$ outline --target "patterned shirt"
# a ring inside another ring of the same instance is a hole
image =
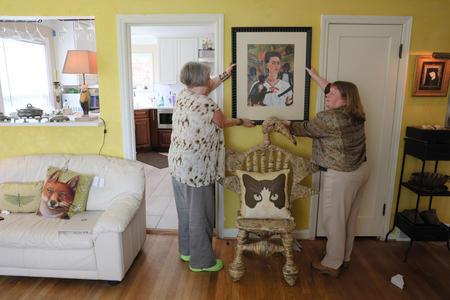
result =
[[[352,123],[350,118],[343,110],[343,108],[321,111],[316,116],[312,121],[293,122],[291,126],[291,133],[296,136],[305,136],[313,138],[312,162],[322,167],[346,172],[356,170],[366,159],[366,148],[364,126],[364,121]]]
[[[185,89],[178,94],[173,112],[171,142],[168,159],[169,163],[169,171],[170,175],[180,182],[195,187],[207,186],[224,177],[224,166],[225,150],[223,130],[219,126],[212,122],[214,112],[219,109],[216,103],[211,99],[206,96],[195,93]]]

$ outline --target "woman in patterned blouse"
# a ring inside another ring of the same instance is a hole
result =
[[[320,188],[320,207],[319,212],[322,217],[324,230],[327,237],[326,251],[321,261],[312,261],[313,270],[336,277],[340,275],[341,265],[345,268],[349,266],[356,228],[356,223],[361,202],[363,187],[369,178],[369,169],[366,160],[366,147],[364,127],[365,115],[357,88],[352,82],[338,81],[331,83],[322,78],[312,69],[305,68],[325,93],[327,110],[319,112],[313,120],[309,121],[296,122],[284,121],[285,125],[290,126],[291,133],[296,136],[304,136],[313,138],[312,162],[322,170]]]
[[[178,94],[173,112],[171,144],[169,151],[169,171],[171,176],[178,216],[178,234],[179,250],[181,259],[190,262],[189,268],[193,271],[219,271],[223,266],[221,259],[215,259],[212,247],[212,242],[214,219],[215,182],[224,177],[224,143],[223,128],[238,125],[249,127],[255,126],[250,119],[225,118],[218,106],[208,95],[231,75],[232,68],[236,65],[231,63],[223,74],[210,79],[210,69],[207,65],[196,62],[188,62],[183,67],[180,73],[180,80],[187,87]]]

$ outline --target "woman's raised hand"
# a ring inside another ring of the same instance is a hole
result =
[[[226,72],[229,73],[227,74],[231,76],[232,69],[237,65],[231,62],[230,63],[226,69]]]
[[[323,78],[319,76],[313,68],[309,68],[305,67],[306,70],[314,81],[316,81],[320,88],[324,91],[329,82]]]
[[[315,70],[313,69],[315,68],[311,68],[305,67],[305,68],[311,77],[317,76],[317,74]]]

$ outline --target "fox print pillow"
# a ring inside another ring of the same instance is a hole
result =
[[[236,172],[239,178],[241,187],[241,216],[245,218],[289,218],[291,215],[289,209],[288,180],[289,169],[279,171],[266,173],[249,172],[238,170]]]
[[[49,167],[47,171],[47,180],[44,185],[42,191],[41,200],[37,214],[45,217],[69,219],[75,214],[86,210],[86,205],[91,185],[93,180],[93,176],[81,174],[67,170],[62,170],[55,167]]]

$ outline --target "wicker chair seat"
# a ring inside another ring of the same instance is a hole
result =
[[[236,226],[241,229],[251,232],[256,232],[265,231],[273,233],[271,234],[289,233],[295,230],[296,224],[294,218],[286,219],[264,219],[242,218],[236,218]]]

